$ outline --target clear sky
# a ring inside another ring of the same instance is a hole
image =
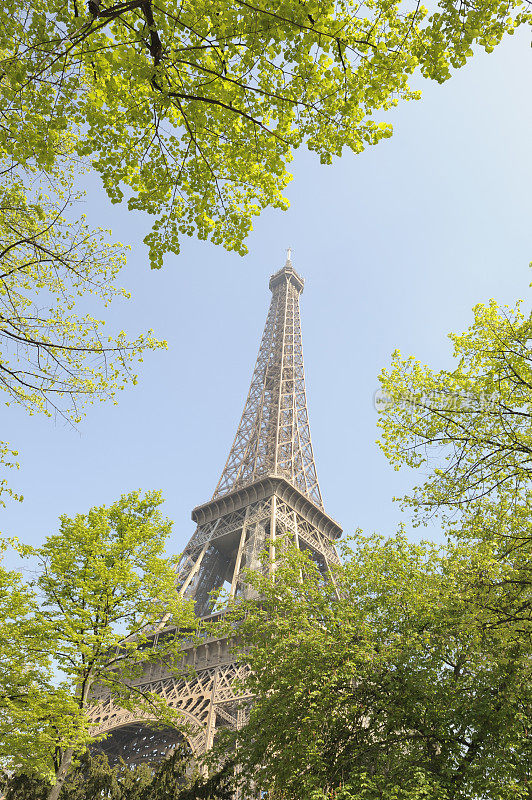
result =
[[[292,165],[294,179],[288,190],[291,210],[265,212],[256,223],[245,259],[197,240],[184,240],[181,256],[168,258],[163,271],[150,272],[142,240],[147,220],[110,204],[92,179],[85,211],[93,223],[111,227],[116,238],[134,245],[121,281],[133,294],[133,299],[110,310],[108,327],[133,333],[151,327],[169,342],[169,351],[146,355],[138,386],[122,392],[118,405],[95,404],[77,431],[42,417],[31,417],[12,407],[2,409],[2,436],[20,451],[21,470],[9,477],[26,499],[0,512],[2,533],[36,544],[57,529],[57,516],[87,511],[91,506],[111,503],[122,493],[139,487],[163,490],[167,515],[175,521],[170,550],[178,553],[192,534],[191,509],[210,498],[226,458],[245,399],[270,298],[268,277],[284,263],[286,246],[293,247],[293,264],[306,280],[301,306],[309,411],[317,467],[326,509],[348,532],[360,526],[367,532],[393,533],[401,516],[391,497],[403,493],[418,475],[393,472],[376,446],[377,430],[373,399],[378,374],[396,347],[439,369],[451,365],[447,333],[468,328],[473,304],[493,298],[506,303],[529,297],[532,205],[532,124],[530,34],[524,30],[488,55],[481,53],[444,85],[422,83],[423,99],[403,105],[390,114],[395,136],[357,156],[347,152],[330,167],[321,166],[314,155],[300,151]],[[438,537],[437,527],[427,533]]]

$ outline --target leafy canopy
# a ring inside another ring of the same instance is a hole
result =
[[[397,469],[404,465],[424,468],[426,480],[403,500],[420,523],[428,514],[438,514],[447,522],[449,538],[488,554],[491,561],[490,569],[478,569],[475,580],[484,592],[482,605],[475,601],[479,613],[489,612],[494,624],[529,633],[532,616],[532,492],[532,366],[530,346],[532,338],[531,317],[524,313],[519,302],[512,309],[492,302],[474,307],[474,324],[465,333],[449,335],[454,347],[455,368],[437,372],[413,359],[394,354],[391,369],[382,371],[381,380],[386,401],[381,412],[382,449]]]
[[[517,763],[522,756],[530,762],[530,697],[526,686],[511,688],[516,677],[525,675],[531,657],[532,607],[532,530],[531,479],[532,427],[531,317],[522,311],[520,302],[511,308],[492,302],[474,307],[474,323],[464,334],[451,334],[455,363],[452,369],[436,371],[396,352],[391,367],[380,375],[385,400],[381,408],[382,449],[397,469],[404,465],[424,469],[425,479],[403,502],[410,507],[419,523],[429,514],[439,513],[448,524],[448,541],[468,557],[466,580],[458,584],[455,595],[480,633],[482,647],[488,642],[499,662],[499,678],[491,677],[483,690],[495,700],[483,735],[477,731],[470,766],[481,760],[484,746],[515,777],[515,796],[530,797],[530,774]],[[506,797],[500,785],[494,780],[479,796]],[[489,676],[490,655],[478,653],[478,670]],[[503,720],[499,712],[513,705],[514,720]],[[493,775],[497,774],[495,763],[490,765]]]
[[[287,168],[294,150],[304,143],[327,164],[346,147],[357,153],[391,134],[391,126],[378,117],[401,99],[417,96],[407,83],[417,68],[426,77],[443,82],[472,55],[475,44],[490,52],[504,36],[529,19],[529,3],[518,0],[491,0],[476,4],[442,0],[431,15],[419,3],[394,0],[369,0],[362,6],[349,0],[288,0],[275,4],[243,0],[135,0],[106,4],[99,0],[39,3],[9,0],[0,8],[0,54],[3,76],[0,86],[0,159],[7,169],[53,171],[60,156],[92,164],[113,203],[126,197],[130,208],[156,216],[147,240],[152,266],[161,266],[164,252],[178,252],[180,235],[194,235],[242,252],[254,216],[267,206],[286,208],[282,192],[290,178]]]
[[[394,353],[391,368],[383,371],[380,378],[385,400],[379,422],[382,431],[381,448],[394,466],[424,467],[428,478],[404,502],[421,515],[437,511],[464,514],[472,520],[476,514],[485,515],[490,506],[499,518],[504,509],[507,516],[515,512],[514,526],[517,531],[517,508],[525,509],[529,503],[532,472],[532,359],[530,347],[532,336],[531,318],[525,315],[518,304],[514,308],[500,307],[492,301],[487,305],[477,305],[474,310],[474,324],[463,334],[450,334],[456,364],[453,369],[436,372],[413,358],[403,358],[399,352]]]
[[[72,313],[78,298],[93,295],[106,307],[116,297],[128,297],[128,293],[113,283],[124,262],[124,248],[106,243],[104,230],[90,231],[83,216],[78,222],[68,222],[61,213],[73,199],[71,195],[63,198],[62,209],[41,194],[31,204],[25,196],[22,185],[13,183],[0,189],[0,219],[2,247],[0,254],[0,342],[1,346],[0,387],[8,394],[8,401],[22,404],[30,412],[60,413],[75,423],[80,421],[79,411],[86,398],[111,396],[129,379],[135,381],[137,377],[129,371],[132,361],[146,348],[161,346],[149,333],[129,342],[122,331],[116,338],[104,334],[104,322],[91,316]]]
[[[151,330],[130,340],[122,330],[116,337],[103,332],[105,321],[75,307],[87,305],[90,296],[105,308],[117,297],[128,298],[129,294],[116,285],[117,274],[125,262],[123,247],[109,244],[104,229],[90,229],[83,216],[76,222],[68,221],[68,208],[77,199],[72,187],[73,177],[65,173],[48,187],[55,199],[37,187],[28,193],[22,181],[12,174],[5,176],[0,192],[0,387],[7,395],[6,404],[18,403],[31,414],[39,413],[60,415],[74,425],[80,421],[83,407],[90,402],[112,398],[129,382],[137,383],[133,365],[146,350],[164,347],[165,343],[155,339]],[[16,452],[5,442],[0,442],[0,462],[4,467],[15,465]],[[4,477],[0,483],[0,504],[2,492],[13,494]]]
[[[62,791],[60,800],[93,800],[104,797],[108,800],[233,800],[229,766],[224,767],[209,778],[201,777],[191,767],[191,754],[188,747],[178,747],[168,758],[158,763],[144,763],[132,768],[122,762],[111,766],[106,757],[98,754],[93,755],[88,752],[83,755]],[[25,774],[15,775],[7,782],[5,800],[45,800],[49,788],[46,783]]]
[[[311,560],[295,549],[284,554],[273,576],[249,574],[249,579],[261,596],[260,602],[241,603],[233,608],[231,624],[238,623],[242,659],[251,666],[246,686],[254,696],[249,723],[236,737],[236,750],[243,781],[248,787],[256,784],[281,800],[468,800],[529,798],[532,709],[530,684],[531,626],[530,610],[516,622],[492,613],[505,595],[508,608],[526,598],[530,609],[531,584],[524,590],[512,584],[512,568],[498,560],[489,546],[459,544],[440,549],[430,544],[410,544],[402,533],[389,540],[356,537],[354,549],[344,551],[345,562],[334,570],[334,583],[325,583]]]
[[[164,546],[171,526],[158,509],[162,502],[159,492],[136,492],[122,496],[114,505],[98,507],[72,518],[63,515],[59,533],[50,536],[40,548],[19,545],[19,552],[37,562],[37,576],[26,591],[34,590],[30,621],[38,630],[32,638],[18,637],[22,659],[36,652],[46,665],[53,664],[60,677],[56,687],[43,695],[49,702],[49,725],[57,731],[55,737],[39,753],[34,724],[42,718],[31,696],[21,699],[17,711],[27,744],[35,749],[39,760],[28,764],[20,747],[3,753],[5,765],[53,779],[49,797],[57,797],[74,759],[95,737],[90,728],[90,708],[101,697],[110,697],[124,708],[142,712],[165,724],[180,725],[179,719],[158,694],[141,691],[133,682],[153,661],[162,662],[178,670],[181,654],[179,637],[165,638],[156,648],[152,646],[154,628],[160,628],[163,617],[181,629],[194,629],[195,619],[191,605],[178,595],[175,579],[175,560],[163,557]],[[56,691],[69,702],[69,712],[56,702]],[[20,624],[21,614],[13,616],[13,625]],[[29,677],[22,671],[23,681]],[[9,712],[4,723],[9,724]]]
[[[50,757],[62,735],[72,735],[76,726],[69,723],[76,718],[76,704],[62,688],[54,685],[52,664],[54,659],[48,647],[43,647],[50,633],[47,626],[38,616],[38,606],[34,594],[16,571],[11,571],[0,564],[0,764],[7,769],[18,767],[27,768],[39,774],[50,774]],[[56,724],[60,717],[61,725]]]

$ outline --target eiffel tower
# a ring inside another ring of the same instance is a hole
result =
[[[325,512],[314,460],[307,411],[299,305],[304,282],[292,266],[289,249],[286,264],[270,278],[271,302],[247,399],[229,455],[211,500],[193,509],[192,518],[198,527],[183,552],[177,571],[181,594],[194,600],[196,612],[202,619],[216,616],[214,592],[223,588],[235,599],[254,596],[243,575],[246,569],[263,569],[260,554],[267,548],[274,564],[276,551],[286,537],[309,553],[324,576],[339,561],[334,542],[343,532],[337,523]],[[207,639],[200,644],[183,644],[183,662],[194,667],[194,678],[187,680],[170,673],[162,663],[149,666],[139,682],[146,691],[156,692],[188,722],[186,737],[193,753],[198,757],[212,747],[215,734],[223,728],[239,729],[245,722],[245,698],[234,685],[245,674],[246,667],[236,662],[227,639]],[[152,726],[148,717],[116,707],[109,698],[101,697],[93,712],[94,733],[109,733],[101,747],[112,761],[121,757],[131,765],[165,758],[183,737],[176,729]],[[176,629],[163,624],[155,636],[154,647],[161,637],[176,636]]]

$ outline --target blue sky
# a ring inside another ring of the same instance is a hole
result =
[[[245,259],[197,240],[184,240],[181,256],[168,258],[163,271],[150,272],[141,238],[147,230],[146,219],[109,204],[95,180],[91,180],[85,210],[91,222],[111,227],[115,238],[134,244],[122,280],[134,298],[110,310],[108,328],[133,332],[153,327],[169,344],[169,351],[149,354],[141,366],[139,385],[122,393],[118,405],[95,404],[77,431],[43,417],[28,417],[21,409],[2,408],[2,436],[20,451],[21,470],[9,477],[25,499],[0,511],[2,533],[35,544],[57,530],[57,517],[113,502],[122,493],[139,487],[161,489],[166,499],[165,511],[175,524],[169,550],[179,552],[194,531],[189,512],[211,496],[226,458],[244,402],[270,298],[268,277],[284,263],[286,246],[293,247],[293,264],[306,280],[301,306],[310,422],[319,477],[327,511],[349,532],[357,528],[392,534],[401,516],[391,497],[402,494],[421,475],[393,472],[375,444],[377,416],[372,403],[379,373],[396,347],[437,369],[451,365],[447,333],[468,328],[473,304],[493,298],[507,304],[528,296],[532,203],[532,125],[530,35],[523,30],[489,55],[481,53],[444,85],[421,83],[423,99],[399,107],[387,117],[394,123],[394,136],[358,156],[348,153],[327,168],[311,153],[300,151],[292,165],[294,179],[287,192],[291,205],[289,212],[267,211],[256,222]],[[424,534],[433,538],[442,535],[435,525]]]

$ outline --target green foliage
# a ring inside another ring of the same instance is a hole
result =
[[[532,450],[531,320],[521,310],[519,302],[514,308],[499,307],[494,301],[474,308],[474,324],[462,335],[451,334],[456,362],[455,369],[436,372],[396,353],[391,368],[380,377],[388,400],[382,411],[380,423],[383,433],[381,446],[394,466],[425,467],[426,481],[403,501],[420,520],[427,513],[440,513],[448,523],[448,536],[458,552],[468,553],[468,566],[460,587],[460,597],[468,612],[485,633],[495,633],[498,641],[505,641],[509,651],[501,666],[507,675],[503,682],[486,688],[501,704],[520,668],[518,661],[530,660],[530,641],[532,626],[532,538],[530,454]],[[521,745],[515,743],[520,725],[530,747],[530,697],[524,688],[513,697],[516,728],[499,759],[511,761]],[[519,772],[514,763],[515,797],[530,797],[530,775]],[[485,791],[488,797],[506,796],[496,784]],[[498,704],[493,719],[498,722]]]
[[[527,19],[528,4],[515,0],[492,0],[474,5],[442,0],[431,15],[419,3],[394,0],[371,0],[362,6],[350,1],[314,0],[276,3],[275,7],[245,0],[188,0],[184,2],[140,0],[103,6],[102,0],[39,3],[8,0],[0,9],[0,56],[4,78],[0,86],[0,159],[16,171],[31,168],[51,172],[59,159],[82,159],[98,172],[113,203],[126,197],[130,209],[146,211],[156,217],[148,242],[152,266],[159,267],[165,252],[178,252],[180,235],[196,235],[242,253],[253,218],[266,206],[285,208],[288,202],[281,194],[291,177],[287,170],[293,151],[304,143],[327,164],[346,147],[357,153],[392,133],[381,115],[400,100],[416,96],[407,83],[418,67],[425,76],[443,82],[472,55],[475,44],[489,51]]]
[[[62,738],[73,734],[72,720],[76,718],[76,704],[61,687],[53,686],[52,655],[47,647],[43,647],[49,634],[48,628],[39,617],[35,595],[16,572],[7,570],[0,565],[0,762],[4,768],[23,768],[43,774],[51,774],[50,755]]]
[[[154,659],[178,670],[181,643],[177,637],[168,637],[154,649],[150,634],[163,618],[181,628],[193,629],[196,623],[191,604],[180,599],[175,584],[175,559],[163,558],[164,545],[172,524],[160,514],[161,493],[137,491],[123,496],[111,506],[94,508],[87,514],[61,518],[60,532],[49,537],[40,549],[19,545],[19,552],[37,562],[37,576],[26,593],[32,605],[28,606],[29,624],[35,627],[33,638],[27,639],[21,634],[18,640],[21,660],[38,654],[36,670],[39,681],[51,663],[62,678],[52,690],[45,687],[41,695],[27,697],[18,712],[23,747],[13,748],[1,753],[7,766],[29,770],[24,754],[33,750],[35,755],[30,771],[56,781],[56,797],[77,752],[82,752],[94,738],[90,732],[88,710],[101,694],[109,694],[124,708],[144,712],[159,721],[179,726],[180,720],[157,694],[144,692],[132,683]],[[45,705],[51,733],[41,749],[35,737],[35,726],[44,717],[40,703]],[[23,614],[15,610],[11,615],[15,628]],[[4,724],[10,724],[9,706]]]
[[[224,754],[222,767],[215,770],[209,776],[203,777],[196,776],[188,785],[181,789],[176,797],[174,794],[160,795],[160,800],[181,800],[233,800],[235,788],[233,771],[234,769],[234,763],[231,759],[227,759],[227,754]],[[144,800],[151,800],[151,795],[148,795]]]
[[[0,387],[7,395],[6,406],[16,402],[30,413],[59,414],[74,424],[80,421],[82,408],[86,403],[111,398],[128,382],[137,383],[131,366],[146,350],[166,346],[152,337],[152,331],[129,342],[124,332],[115,337],[103,334],[104,321],[74,310],[82,297],[86,300],[90,295],[106,307],[116,296],[127,298],[127,293],[114,284],[124,261],[124,248],[107,243],[104,230],[90,230],[83,216],[76,222],[68,222],[64,215],[65,210],[75,199],[67,176],[54,184],[55,202],[39,191],[26,192],[22,181],[8,174],[0,190]],[[12,458],[16,456],[5,443],[0,442],[0,462],[4,467],[16,465]],[[0,492],[12,493],[4,478],[0,484]]]
[[[123,247],[106,244],[104,230],[90,231],[83,218],[75,223],[66,222],[59,207],[41,195],[31,203],[25,195],[22,184],[13,183],[0,189],[0,234],[2,243],[0,284],[1,352],[0,387],[8,394],[8,402],[18,402],[30,412],[61,412],[74,422],[80,421],[78,407],[87,398],[113,396],[118,387],[129,379],[135,381],[135,375],[129,375],[129,365],[144,349],[160,346],[151,336],[151,331],[132,342],[127,341],[123,332],[116,338],[103,335],[104,322],[87,314],[83,316],[70,313],[79,297],[96,296],[106,307],[117,296],[127,298],[128,294],[113,283],[124,261]],[[70,194],[63,198],[63,209],[74,200]],[[66,397],[69,409],[63,410],[61,403]]]
[[[488,548],[462,543],[441,550],[430,544],[413,545],[401,534],[390,540],[358,537],[354,551],[345,551],[346,562],[334,571],[334,583],[325,584],[310,560],[296,551],[285,554],[273,577],[250,574],[249,578],[263,599],[233,607],[230,624],[238,623],[243,658],[252,668],[246,686],[255,696],[249,724],[236,739],[243,780],[271,790],[275,799],[294,800],[324,797],[337,800],[468,800],[528,798],[532,752],[532,699],[530,683],[532,625],[529,617],[502,621],[491,609],[499,604],[492,594],[512,575]]]
[[[339,789],[328,792],[317,790],[310,795],[310,800],[446,800],[447,794],[438,783],[430,778],[420,770],[414,769],[411,777],[406,779],[403,785],[390,786],[389,782],[371,776],[366,773],[362,773],[350,779],[350,784]]]
[[[2,789],[5,793],[5,800],[45,800],[50,788],[49,783],[33,775],[25,773],[15,773],[8,778]]]
[[[474,325],[463,335],[449,334],[454,346],[455,369],[435,372],[412,358],[404,358],[396,351],[390,370],[383,371],[380,379],[385,399],[379,423],[382,430],[381,448],[394,466],[424,467],[429,472],[426,482],[404,501],[416,511],[464,511],[472,520],[486,501],[495,504],[498,516],[505,509],[510,514],[516,505],[526,505],[532,473],[532,391],[531,320],[522,313],[519,303],[515,308],[501,307],[492,301],[487,305],[476,305]]]
[[[146,764],[130,767],[123,762],[111,767],[106,757],[102,755],[91,755],[88,751],[82,755],[77,766],[70,775],[61,793],[61,800],[94,800],[101,798],[107,800],[232,800],[230,775],[231,767],[229,762],[220,770],[209,778],[202,778],[190,773],[190,750],[178,747],[172,755],[160,763]],[[45,800],[50,786],[45,782],[20,772],[7,782],[5,800]]]
[[[0,463],[4,469],[20,468],[18,462],[14,460],[18,455],[18,451],[12,450],[6,442],[0,442]],[[5,507],[5,502],[4,497],[9,496],[17,500],[22,501],[23,497],[15,492],[11,486],[10,486],[6,477],[2,477],[0,480],[0,507]]]

